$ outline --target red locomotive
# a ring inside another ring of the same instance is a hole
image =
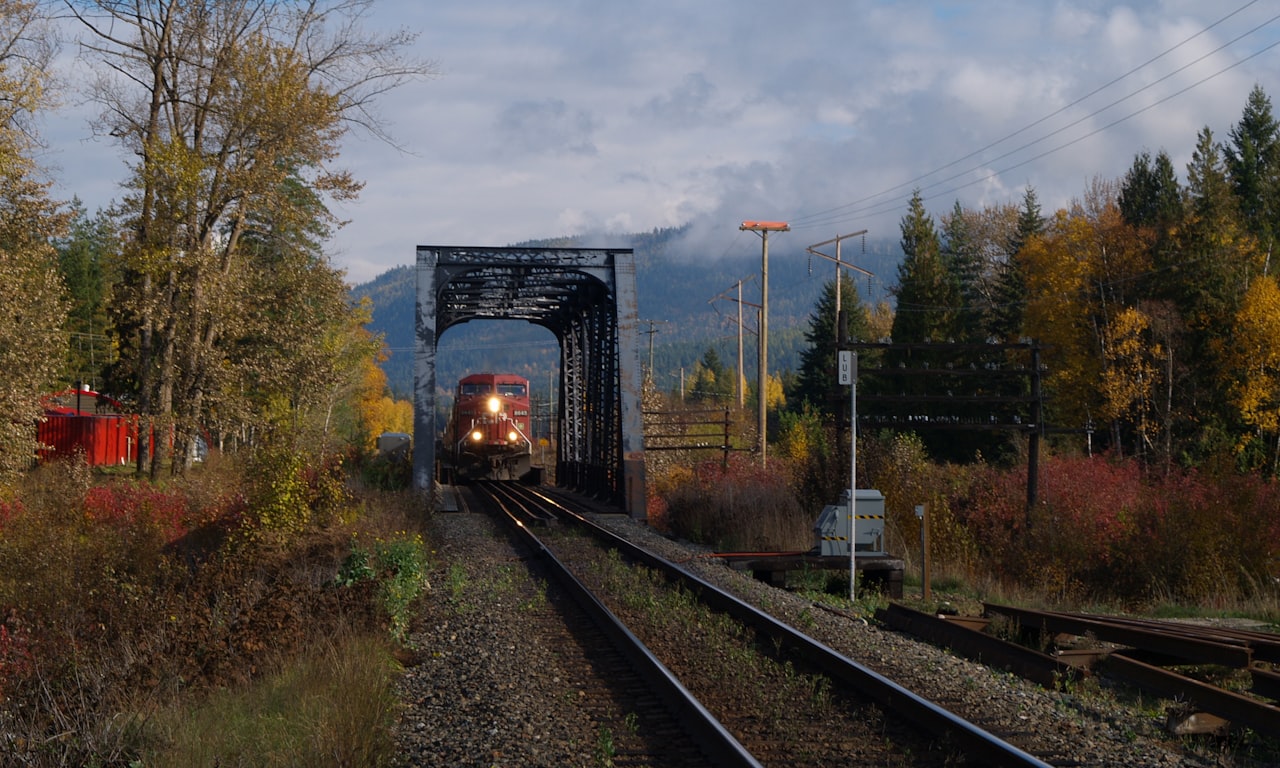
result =
[[[506,480],[522,479],[530,473],[532,452],[529,383],[527,379],[513,374],[480,373],[463,377],[458,384],[452,415],[445,433],[442,457],[452,457],[452,466],[444,469],[458,481],[483,479]]]

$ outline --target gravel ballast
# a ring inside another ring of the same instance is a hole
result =
[[[471,512],[436,513],[429,523],[434,548],[431,588],[417,629],[409,638],[416,655],[399,682],[404,709],[396,729],[400,766],[588,766],[604,764],[599,748],[604,722],[622,716],[575,698],[573,672],[559,666],[563,655],[552,650],[567,640],[533,619],[538,612],[552,609],[539,603],[539,588],[494,522]],[[838,651],[1055,765],[1102,766],[1213,766],[1268,764],[1244,759],[1210,737],[1181,741],[1163,731],[1163,709],[1130,705],[1102,684],[1091,682],[1073,692],[1051,691],[858,618],[816,608],[812,601],[799,594],[772,587],[705,555],[705,550],[661,536],[649,526],[622,515],[598,515],[596,521],[770,613]]]

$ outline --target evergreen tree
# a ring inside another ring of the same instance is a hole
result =
[[[1196,328],[1221,328],[1224,319],[1234,316],[1240,299],[1247,287],[1253,265],[1254,249],[1244,236],[1245,225],[1240,206],[1240,198],[1233,194],[1231,180],[1227,173],[1221,144],[1214,140],[1212,132],[1207,126],[1199,134],[1196,149],[1188,166],[1188,191],[1186,217],[1179,243],[1185,268],[1180,273],[1178,293],[1189,323]]]
[[[1196,362],[1191,367],[1183,390],[1175,394],[1187,421],[1179,436],[1191,442],[1191,455],[1199,459],[1208,453],[1233,449],[1235,425],[1232,419],[1233,408],[1225,400],[1231,382],[1245,376],[1223,353],[1222,334],[1236,316],[1251,277],[1262,272],[1254,240],[1247,235],[1225,166],[1222,149],[1207,126],[1199,133],[1196,148],[1187,169],[1187,196],[1184,219],[1174,241],[1180,258],[1165,265],[1168,275],[1166,290],[1187,329],[1186,357]]]
[[[847,388],[838,383],[835,280],[826,284],[804,335],[807,346],[800,351],[800,364],[793,402],[797,411],[807,404],[826,416],[831,417],[841,412],[841,404],[848,400]],[[870,334],[866,308],[861,302],[853,281],[846,275],[841,274],[841,316],[845,323],[845,338],[853,341],[866,340]]]
[[[68,237],[54,239],[61,276],[67,287],[71,304],[67,325],[71,343],[68,363],[64,376],[68,382],[81,382],[99,390],[112,389],[107,379],[115,358],[115,345],[110,335],[111,330],[107,304],[115,280],[114,267],[117,256],[118,237],[111,218],[102,211],[91,219],[77,198],[71,205],[71,222]]]
[[[726,402],[734,395],[733,379],[734,375],[722,361],[714,347],[708,347],[695,369],[694,377],[691,386],[691,399],[697,401]]]
[[[1148,227],[1163,232],[1182,215],[1182,194],[1169,155],[1162,149],[1153,160],[1149,152],[1143,152],[1136,156],[1133,164],[1122,181],[1118,204],[1125,222],[1132,226],[1140,228]]]
[[[1016,230],[1005,248],[1005,258],[997,263],[993,293],[993,305],[987,329],[988,336],[1001,341],[1017,341],[1023,334],[1023,320],[1027,290],[1026,279],[1018,254],[1029,240],[1042,234],[1045,224],[1035,191],[1029,186],[1025,192]]]
[[[1229,133],[1230,143],[1223,147],[1225,164],[1231,187],[1237,198],[1245,226],[1257,238],[1263,251],[1268,253],[1273,247],[1280,210],[1280,127],[1273,116],[1270,101],[1260,86],[1255,85],[1248,98],[1240,121]]]
[[[957,200],[951,214],[944,219],[942,233],[942,252],[945,266],[957,286],[959,305],[957,316],[956,341],[977,342],[984,338],[983,324],[985,296],[984,281],[985,266],[981,246],[974,233],[970,217]]]
[[[896,342],[945,341],[956,337],[958,329],[958,308],[961,302],[958,282],[942,256],[941,240],[917,190],[911,198],[908,212],[900,222],[903,259],[898,268],[898,283],[894,291],[898,301],[892,329],[892,338]]]

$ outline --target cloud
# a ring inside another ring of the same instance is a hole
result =
[[[497,138],[503,150],[520,150],[532,154],[552,154],[597,155],[597,149],[591,138],[597,127],[597,121],[585,110],[572,109],[561,99],[546,99],[541,101],[522,101],[508,106],[499,113],[496,123]]]
[[[758,247],[736,231],[742,218],[791,219],[795,231],[778,242],[817,242],[849,229],[870,228],[872,237],[894,238],[912,188],[921,186],[931,213],[946,213],[958,199],[966,207],[1020,201],[1025,186],[1034,186],[1046,211],[1068,203],[1096,176],[1120,178],[1140,150],[1167,150],[1182,173],[1201,126],[1225,138],[1255,82],[1280,99],[1280,48],[1267,50],[1280,36],[1273,8],[1240,0],[1224,5],[1194,0],[919,1],[854,3],[826,0],[781,6],[764,0],[654,0],[644,3],[604,3],[590,0],[384,1],[372,7],[371,22],[421,31],[417,55],[439,62],[441,77],[388,93],[378,106],[411,154],[355,137],[344,145],[342,164],[367,183],[360,202],[335,206],[352,223],[340,232],[332,250],[357,282],[412,260],[415,244],[501,244],[577,233],[576,228],[645,230],[689,223],[703,255]],[[68,193],[80,193],[91,209],[107,203],[87,191],[118,194],[122,157],[103,170],[103,147],[86,143],[87,126],[59,127],[53,144]]]
[[[688,73],[680,83],[661,95],[651,98],[640,107],[631,111],[634,116],[644,120],[663,130],[673,130],[689,128],[709,122],[724,123],[733,119],[733,110],[715,108],[713,104],[717,89],[701,72]]]

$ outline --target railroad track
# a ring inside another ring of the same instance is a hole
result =
[[[672,712],[676,712],[714,765],[823,765],[852,759],[861,764],[929,765],[957,763],[1015,766],[1043,766],[1048,764],[866,667],[845,657],[681,567],[597,526],[563,497],[520,486],[497,484],[482,487],[484,503],[501,510],[527,545],[592,614],[615,645],[641,669]],[[696,596],[704,613],[685,614],[681,602]],[[656,577],[623,575],[622,559]],[[705,616],[708,610],[726,619],[728,626]]]

